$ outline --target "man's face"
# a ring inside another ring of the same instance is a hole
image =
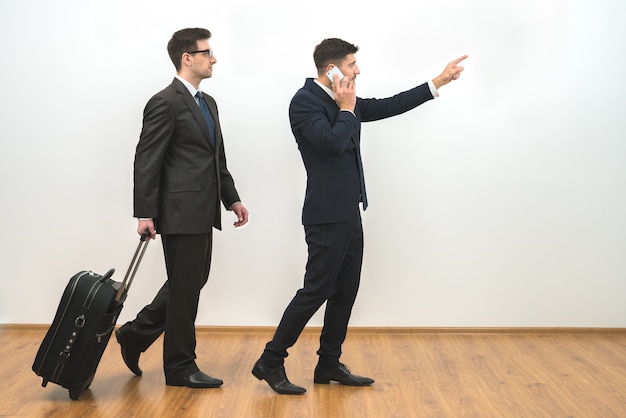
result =
[[[213,65],[217,62],[216,58],[211,53],[207,52],[197,52],[190,55],[192,71],[199,79],[210,78],[212,75],[212,69]],[[195,43],[197,44],[196,51],[206,51],[210,50],[210,46],[208,40],[199,40]]]
[[[348,80],[354,82],[358,74],[360,74],[360,71],[356,63],[356,58],[354,54],[348,54],[344,59],[339,66],[339,68],[344,76],[348,78]]]

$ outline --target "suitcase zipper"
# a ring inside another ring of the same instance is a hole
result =
[[[98,291],[103,284],[103,283],[99,281],[95,283],[94,284],[90,290],[90,291],[85,300],[85,302],[83,306],[84,308],[89,309]],[[94,273],[90,271],[90,274],[94,275]]]
[[[114,324],[112,327],[111,327],[103,333],[94,334],[97,340],[97,343],[100,344],[102,340],[102,337],[106,336],[107,334],[111,333],[115,326]]]

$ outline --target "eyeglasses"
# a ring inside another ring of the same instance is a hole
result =
[[[213,52],[211,49],[207,49],[205,50],[201,50],[189,51],[186,53],[190,54],[203,53],[206,57],[211,58],[213,57]]]

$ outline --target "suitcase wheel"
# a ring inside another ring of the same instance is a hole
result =
[[[79,400],[81,395],[83,391],[83,388],[81,387],[76,387],[69,389],[69,395],[70,399],[75,400]]]

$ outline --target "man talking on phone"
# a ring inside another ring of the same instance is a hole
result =
[[[298,290],[286,309],[271,341],[267,343],[264,351],[253,367],[252,374],[260,380],[265,380],[274,391],[281,394],[304,394],[306,389],[291,383],[287,377],[284,366],[287,350],[293,346],[307,323],[325,301],[326,307],[318,352],[319,360],[314,372],[314,384],[328,384],[332,381],[351,386],[367,386],[374,383],[374,379],[353,374],[348,367],[340,362],[341,348],[346,336],[349,319],[359,286],[363,254],[363,233],[359,201],[364,211],[368,205],[360,151],[360,137],[361,123],[383,119],[404,113],[438,96],[439,88],[459,78],[463,68],[458,64],[468,56],[463,56],[449,63],[440,75],[429,81],[409,90],[385,99],[363,99],[356,96],[355,81],[360,71],[356,61],[357,46],[337,38],[324,39],[315,49],[313,56],[318,75],[316,79],[309,78],[292,99],[289,109],[291,128],[299,148],[307,174],[307,184],[302,216],[308,250],[308,257],[303,287]]]

